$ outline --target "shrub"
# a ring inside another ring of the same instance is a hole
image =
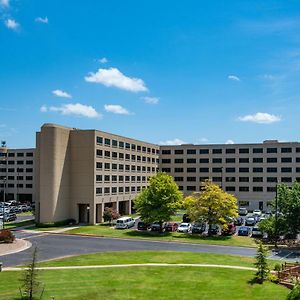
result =
[[[277,272],[282,270],[282,265],[278,263],[276,263],[274,267],[274,271],[278,271]]]
[[[120,216],[120,215],[116,210],[112,208],[107,207],[104,209],[103,218],[105,222],[107,222],[111,222],[111,221],[119,218]]]
[[[268,280],[274,283],[279,283],[279,279],[277,275],[270,273],[268,276]]]
[[[300,298],[300,282],[298,282],[294,287],[293,289],[288,295],[286,299],[287,300],[299,300]]]
[[[0,243],[13,243],[13,242],[15,239],[15,237],[10,230],[5,229],[1,229],[3,230],[0,230]]]

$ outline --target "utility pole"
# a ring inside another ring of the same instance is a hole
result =
[[[6,141],[1,141],[1,158],[3,158],[2,162],[3,161],[4,162],[5,170],[6,170],[4,178],[2,178],[3,180],[3,201],[2,205],[3,219],[3,230],[5,227],[5,209],[6,195],[6,191],[7,173],[7,150]]]
[[[277,250],[278,246],[278,180],[276,177],[276,188],[275,205],[275,225],[274,223],[275,227],[275,247]]]

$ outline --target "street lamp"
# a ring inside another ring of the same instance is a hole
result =
[[[3,201],[2,206],[3,204],[2,208],[3,214],[3,230],[5,227],[5,211],[6,195],[6,177],[2,178],[3,180]]]
[[[275,247],[277,250],[278,246],[278,180],[276,177],[276,187],[275,204],[275,225],[274,223],[275,227]]]

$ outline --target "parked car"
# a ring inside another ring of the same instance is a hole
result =
[[[152,223],[150,229],[151,227],[151,231],[160,231],[160,224],[159,222],[156,222]],[[162,223],[162,231],[166,230],[165,229],[165,223]]]
[[[219,226],[215,224],[213,224],[209,226],[208,230],[208,234],[211,235],[217,235],[221,233],[221,230]]]
[[[148,224],[142,221],[139,221],[137,225],[137,229],[140,230],[148,230],[149,227],[150,229],[150,224]]]
[[[241,226],[240,228],[239,226],[238,235],[241,236],[249,236],[251,232],[251,228],[246,226]]]
[[[252,235],[250,236],[255,237],[262,237],[263,235],[263,233],[259,230],[258,226],[254,226],[252,229]]]
[[[14,213],[7,213],[9,214],[5,214],[4,217],[4,221],[7,222],[11,222],[16,220],[17,218],[16,214]]]
[[[194,225],[193,223],[191,230],[192,234],[203,234],[201,233],[205,232],[206,228],[206,224],[204,223],[195,223]]]
[[[228,226],[227,227],[226,229],[222,229],[222,235],[234,235],[236,232],[236,227],[234,223],[230,223],[226,225]]]
[[[188,233],[191,229],[191,224],[189,223],[181,223],[178,228],[177,231],[183,233]]]
[[[116,229],[127,229],[133,227],[135,224],[135,220],[130,217],[123,217],[118,219],[117,218],[116,225]]]
[[[234,222],[235,225],[238,226],[242,226],[244,223],[244,219],[242,217],[238,217]]]
[[[172,232],[177,231],[178,227],[178,223],[176,222],[167,222],[165,226],[165,231]]]
[[[245,220],[245,225],[248,226],[254,226],[256,223],[256,217],[252,216],[248,216]]]
[[[239,215],[244,216],[246,216],[248,214],[248,210],[246,208],[242,207],[240,207],[239,210]]]
[[[258,209],[256,209],[253,211],[253,215],[261,216],[262,215],[262,211]]]

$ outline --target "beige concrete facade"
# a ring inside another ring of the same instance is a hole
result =
[[[232,193],[237,197],[240,206],[245,206],[251,210],[259,208],[263,210],[267,210],[271,200],[275,198],[275,193],[276,181],[290,184],[295,181],[300,181],[300,143],[297,142],[285,143],[274,141],[265,141],[264,143],[256,144],[237,144],[229,145],[225,144],[205,145],[160,146],[160,161],[159,168],[173,176],[182,191],[186,195],[199,190],[202,181],[209,179],[218,184],[226,191]]]
[[[0,150],[0,190],[2,194],[5,189],[6,196],[6,200],[17,200],[23,202],[35,202],[36,191],[35,186],[35,149],[10,149],[3,146]]]
[[[93,224],[101,222],[105,207],[113,207],[123,214],[131,214],[132,201],[140,190],[145,187],[150,176],[156,173],[158,166],[158,156],[159,146],[95,130],[83,130],[68,128],[52,124],[45,124],[37,134],[36,152],[37,176],[37,216],[39,222],[54,222],[72,218],[77,222],[81,222]]]

